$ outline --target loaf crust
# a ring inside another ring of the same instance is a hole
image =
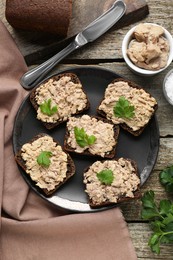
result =
[[[63,74],[56,75],[53,77],[51,78],[57,81],[61,78],[65,76],[69,76],[71,77],[71,81],[76,84],[80,84],[82,85],[78,77],[73,73],[61,73]],[[36,96],[36,90],[38,86],[32,90],[30,94],[30,100],[32,104],[36,111],[37,111],[39,106],[35,98]],[[58,121],[53,123],[45,122],[42,121],[43,125],[48,129],[52,129],[57,126],[67,121],[67,120],[60,120]],[[86,106],[83,110],[77,112],[75,115],[82,113],[87,110],[89,109],[90,105],[89,101],[86,94],[87,101]],[[85,94],[87,93],[82,89]],[[45,82],[44,82],[45,84],[48,80]],[[73,115],[75,114],[70,114]]]
[[[158,107],[158,104],[156,104],[153,109],[154,109],[154,111],[148,123],[144,126],[139,129],[140,130],[135,131],[131,128],[125,123],[121,123],[119,124],[124,130],[129,132],[130,133],[135,136],[139,136],[144,130],[150,121],[151,119],[154,115]],[[114,80],[110,83],[114,83],[120,81],[127,82],[131,88],[132,87],[138,89],[143,89],[143,88],[131,81],[121,78],[118,78]],[[97,108],[97,113],[101,116],[105,118],[107,117],[105,112],[104,111],[99,109],[99,105]],[[150,93],[148,93],[145,89],[145,92],[149,94],[150,97],[152,97]],[[100,103],[100,105],[103,100],[104,99],[102,99]]]
[[[20,29],[32,31],[38,31],[46,33],[57,34],[61,39],[67,36],[70,20],[72,12],[72,0],[53,0],[49,1],[45,0],[31,0],[33,1],[27,0],[6,0],[6,8],[5,12],[6,18],[10,25],[16,29]]]
[[[67,155],[68,164],[67,165],[67,173],[66,178],[62,181],[64,182],[58,183],[60,184],[56,186],[55,189],[54,189],[50,191],[46,189],[42,189],[39,187],[36,188],[41,192],[43,192],[44,195],[49,196],[51,195],[62,185],[70,178],[75,174],[75,165],[71,157],[67,152],[63,150]],[[15,159],[16,161],[25,172],[26,172],[26,166],[25,162],[22,157],[21,154],[21,150],[19,150],[18,153],[15,154]],[[31,143],[40,138],[47,135],[48,134],[41,133],[39,134],[33,138],[27,143]],[[57,145],[61,145],[56,141],[54,139],[54,143],[55,141]],[[27,176],[29,176],[28,173]],[[35,181],[34,183],[36,183]]]

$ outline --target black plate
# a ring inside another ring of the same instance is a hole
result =
[[[117,157],[123,157],[132,159],[136,161],[141,180],[141,184],[142,186],[149,176],[155,164],[157,158],[159,146],[159,130],[156,115],[151,121],[144,131],[139,137],[135,137],[122,130],[121,129],[117,149]],[[32,189],[43,198],[53,204],[64,209],[75,211],[84,212],[96,211],[108,209],[111,207],[105,207],[97,209],[91,209],[88,203],[88,198],[84,191],[85,188],[83,182],[83,170],[95,161],[93,158],[78,156],[72,156],[76,166],[76,174],[52,196],[48,198],[44,196],[20,167],[19,168],[21,173],[25,180]],[[63,145],[63,141],[65,132],[65,124],[50,131],[46,130],[42,123],[36,119],[36,113],[31,104],[28,96],[22,104],[16,116],[13,135],[13,140],[14,154],[18,151],[24,143],[28,142],[32,138],[39,133],[47,133],[49,134]],[[90,116],[96,114],[96,108],[103,97],[106,86],[114,79],[120,76],[109,70],[92,67],[79,67],[62,71],[60,72],[72,72],[78,75],[82,83],[90,101],[91,105],[89,112]]]

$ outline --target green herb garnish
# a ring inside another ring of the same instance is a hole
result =
[[[166,191],[169,192],[173,192],[173,165],[169,167],[168,167],[162,171],[160,173],[160,181],[163,186],[164,186]]]
[[[130,119],[131,118],[135,115],[134,111],[135,109],[133,105],[131,105],[129,101],[123,96],[121,96],[117,102],[115,104],[113,108],[113,112],[115,117],[124,118]]]
[[[97,177],[101,183],[108,185],[109,185],[113,182],[114,178],[113,171],[108,169],[107,170],[103,170],[98,173],[97,172]]]
[[[51,162],[49,158],[52,156],[52,152],[48,151],[42,151],[37,158],[37,163],[42,166],[45,167],[49,167],[49,166]]]
[[[42,113],[47,115],[50,116],[51,116],[57,112],[58,108],[56,105],[52,107],[51,106],[51,101],[52,103],[51,99],[47,99],[49,100],[45,100],[41,105],[40,103],[40,109]]]
[[[96,140],[96,137],[93,135],[87,135],[84,129],[85,128],[82,128],[74,127],[74,132],[76,141],[79,146],[83,148],[86,146],[94,144]]]
[[[142,218],[151,222],[151,227],[153,231],[153,233],[150,238],[148,243],[152,251],[158,254],[160,253],[160,245],[164,243],[166,244],[171,243],[173,243],[173,203],[169,200],[161,200],[158,206],[157,203],[156,205],[154,191],[150,190],[145,193],[142,198],[142,204],[143,208],[141,214]]]

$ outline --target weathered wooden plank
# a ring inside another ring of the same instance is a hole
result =
[[[115,0],[107,0],[103,1],[97,0],[94,1],[90,0],[83,0],[79,2],[78,0],[73,0],[72,16],[71,19],[70,23],[67,37],[70,37],[75,35],[78,33],[90,23],[98,17],[104,12],[111,7]],[[148,15],[149,11],[148,6],[145,0],[123,0],[126,4],[126,11],[120,21],[118,21],[114,28],[121,28],[125,26],[140,20]]]
[[[151,234],[152,234],[149,224],[145,223],[129,223],[128,225],[133,244],[136,250],[137,256],[139,260],[152,260],[156,259],[163,260],[173,260],[173,246],[172,244],[166,245],[162,245],[161,247],[161,251],[160,255],[155,254],[151,252],[150,248],[148,245],[148,240]]]
[[[73,9],[72,16],[70,20],[70,24],[66,40],[67,39],[75,35],[79,32],[100,15],[110,7],[115,0],[109,0],[103,1],[97,0],[93,2],[93,1],[84,0],[80,1],[74,0],[72,5]],[[2,0],[1,7],[1,16],[3,20],[17,41],[23,41],[23,44],[20,46],[24,46],[25,39],[31,39],[38,43],[36,44],[30,42],[30,46],[33,45],[32,52],[34,51],[34,48],[38,48],[39,51],[43,50],[47,44],[51,46],[50,50],[52,53],[52,49],[56,49],[56,47],[53,43],[57,43],[61,40],[56,36],[52,36],[48,34],[45,36],[44,34],[37,32],[31,32],[27,31],[27,32],[19,30],[15,31],[8,23],[4,17],[5,11],[5,0]],[[123,27],[125,25],[133,23],[140,20],[145,17],[148,13],[148,7],[145,0],[123,0],[126,2],[127,8],[126,12],[122,19],[118,23],[118,24],[114,29]],[[25,57],[28,54],[26,49],[23,53]]]
[[[122,29],[116,30],[112,30],[104,35],[99,39],[93,43],[69,56],[72,59],[76,58],[79,59],[109,59],[114,60],[112,59],[122,58],[121,49],[122,40],[125,34],[133,25],[127,26]],[[35,53],[35,56],[33,57],[33,61],[38,59],[39,56],[44,57],[48,55],[52,55],[52,49],[53,51],[52,44],[57,44],[57,39],[54,37],[43,37],[38,38],[38,33],[32,33],[26,32],[16,31],[10,27],[6,20],[4,16],[5,8],[5,0],[1,0],[0,5],[1,9],[0,10],[0,16],[1,18],[8,28],[13,36],[23,55],[27,58],[31,53]],[[155,0],[147,0],[150,12],[150,14],[142,21],[154,22],[164,26],[173,34],[173,25],[171,21],[173,9],[173,4],[168,0],[163,1]],[[48,46],[51,45],[51,48]],[[43,54],[40,52],[43,51]],[[77,3],[79,4],[79,0]]]

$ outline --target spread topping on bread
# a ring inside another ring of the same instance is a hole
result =
[[[132,161],[124,158],[120,158],[117,160],[108,160],[101,162],[102,161],[97,161],[90,166],[88,170],[84,174],[84,182],[86,185],[86,192],[91,200],[93,205],[103,205],[106,203],[117,203],[119,199],[123,197],[134,198],[134,192],[139,188],[140,180],[137,174],[135,166],[132,163]],[[102,183],[98,177],[98,173],[110,170],[113,174],[113,179],[109,184]]]
[[[139,130],[146,125],[147,125],[152,116],[155,111],[155,107],[157,104],[156,100],[148,93],[143,89],[141,88],[137,88],[130,86],[127,82],[120,80],[109,84],[105,91],[105,95],[104,98],[99,107],[99,110],[103,111],[106,115],[107,119],[111,120],[114,124],[120,124],[124,123],[134,131],[138,131]],[[114,107],[118,101],[121,96],[122,96],[129,101],[132,106],[134,106],[134,116],[131,118],[123,118],[115,116],[114,111]]]
[[[67,144],[74,149],[74,151],[78,153],[83,153],[87,148],[92,155],[98,155],[104,157],[106,153],[108,153],[112,151],[117,142],[114,137],[114,128],[113,124],[108,123],[98,119],[94,117],[90,117],[89,115],[83,115],[83,116],[76,118],[78,117],[70,117],[68,122],[67,123],[67,127],[69,134],[68,141],[67,139]],[[75,136],[75,130],[74,132],[75,127],[81,128],[82,129],[83,128],[88,136],[94,136],[95,140],[91,145],[89,144],[83,147],[80,146],[77,142]]]
[[[54,123],[58,121],[65,121],[72,115],[78,113],[78,112],[83,110],[86,106],[88,101],[85,93],[84,92],[80,83],[74,83],[71,78],[70,76],[62,76],[60,79],[56,80],[53,78],[49,79],[46,83],[41,84],[36,90],[36,92],[35,99],[39,107],[38,106],[37,113],[37,117],[38,119],[48,123]],[[50,113],[50,114],[44,112],[42,108],[44,103],[49,101],[50,100],[52,101],[48,103],[50,110],[56,107],[58,109],[54,109],[54,113]]]
[[[66,178],[67,170],[67,154],[62,150],[61,146],[56,143],[53,139],[52,137],[46,135],[44,136],[39,138],[35,140],[31,143],[27,143],[22,146],[21,150],[21,154],[22,158],[25,162],[26,168],[26,173],[30,175],[31,179],[37,183],[36,185],[43,189],[47,189],[49,191],[53,190],[54,188]],[[50,161],[46,168],[45,165],[39,164],[38,161],[39,156],[44,152],[47,151],[49,155],[48,158]]]

